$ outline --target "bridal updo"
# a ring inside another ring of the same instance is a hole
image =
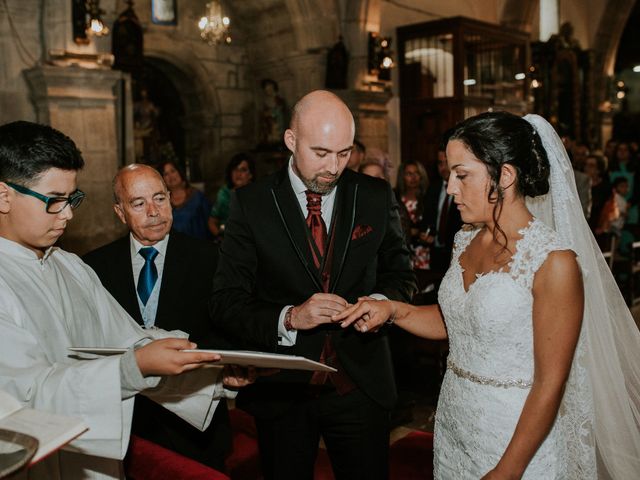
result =
[[[511,164],[517,172],[517,179],[516,190],[520,195],[532,197],[545,194],[549,191],[549,177],[550,167],[546,152],[537,133],[532,125],[521,117],[507,112],[488,112],[470,118],[456,125],[449,136],[449,140],[459,140],[473,153],[475,157],[486,165],[491,179],[491,187],[489,193],[489,200],[493,203],[501,203],[503,194],[499,186],[502,164]]]
[[[546,152],[534,127],[523,118],[507,112],[488,112],[467,119],[454,127],[448,139],[461,141],[474,156],[486,166],[491,181],[488,193],[488,202],[495,204],[492,215],[495,227],[493,234],[495,240],[503,246],[502,252],[509,252],[507,238],[499,223],[504,199],[504,190],[499,184],[503,164],[510,164],[516,171],[517,181],[515,187],[516,195],[534,197],[548,193],[549,185],[550,164]]]

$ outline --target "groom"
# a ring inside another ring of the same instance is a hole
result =
[[[212,317],[221,329],[246,342],[249,348],[303,356],[335,366],[339,373],[325,376],[298,371],[283,372],[263,379],[238,402],[255,415],[265,479],[311,479],[319,441],[322,435],[337,479],[383,479],[388,477],[389,413],[397,398],[386,331],[365,335],[332,323],[331,317],[362,296],[375,294],[409,302],[416,286],[399,219],[395,198],[386,182],[345,169],[353,146],[354,122],[351,112],[339,98],[328,91],[315,91],[302,98],[294,108],[290,127],[283,137],[292,155],[287,167],[273,175],[241,189],[234,194],[210,304]]]

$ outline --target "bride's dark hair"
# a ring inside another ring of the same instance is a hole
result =
[[[537,133],[532,125],[521,117],[507,112],[488,112],[470,118],[453,127],[449,140],[458,140],[465,144],[468,150],[487,167],[491,182],[488,197],[489,202],[494,204],[493,219],[495,225],[494,236],[497,242],[496,231],[503,237],[505,249],[507,239],[498,222],[502,209],[504,197],[504,191],[499,184],[503,164],[513,165],[517,175],[516,191],[519,195],[533,197],[545,194],[549,191],[549,177],[550,167],[546,152]]]

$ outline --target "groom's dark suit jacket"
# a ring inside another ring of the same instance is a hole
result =
[[[319,361],[326,334],[330,333],[340,364],[357,387],[381,406],[391,408],[397,398],[386,328],[374,333],[361,334],[352,328],[342,329],[337,325],[323,325],[312,330],[298,331],[296,344],[291,347],[278,346],[277,330],[279,314],[285,305],[300,305],[314,294],[323,291],[320,276],[314,265],[308,241],[308,229],[285,168],[271,176],[236,191],[232,199],[210,305],[212,318],[222,330],[240,340],[249,348],[304,356]],[[353,303],[361,296],[379,292],[391,299],[410,301],[415,289],[415,280],[400,224],[397,203],[389,185],[384,181],[347,170],[340,177],[337,189],[331,229],[335,229],[334,248],[329,291]],[[239,400],[242,406],[256,415],[266,418],[280,414],[305,391],[311,376],[309,371],[282,371],[274,376],[263,377],[240,393]]]
[[[211,292],[213,275],[217,266],[218,253],[215,244],[172,231],[168,241],[157,310],[155,325],[166,330],[178,329],[189,333],[189,338],[197,343],[199,348],[216,347],[228,347],[214,330],[208,314],[207,302]],[[172,413],[142,395],[138,395],[135,403],[133,432],[159,444],[219,469],[224,468],[221,463],[230,447],[230,430],[226,403],[223,399],[217,407],[211,426],[204,432],[200,432]],[[96,271],[103,285],[129,314],[139,323],[143,324],[133,277],[129,234],[84,256],[83,260]]]

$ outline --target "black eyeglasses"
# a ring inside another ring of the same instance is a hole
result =
[[[49,197],[34,191],[26,187],[16,184],[10,182],[6,182],[7,185],[20,193],[34,197],[44,202],[45,204],[45,209],[47,213],[54,214],[60,213],[68,204],[72,209],[76,209],[82,202],[86,195],[81,190],[77,190],[68,197]]]

